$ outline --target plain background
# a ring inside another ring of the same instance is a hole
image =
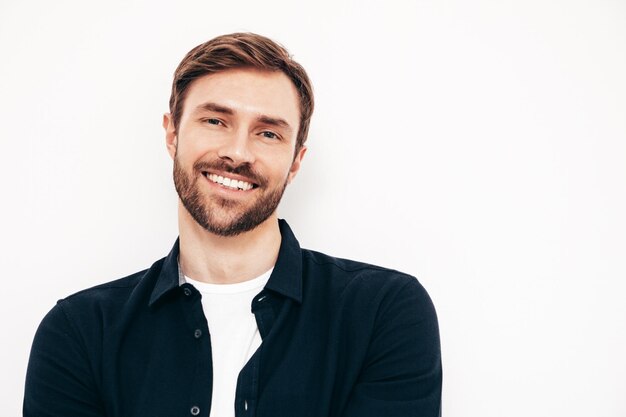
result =
[[[290,222],[303,247],[395,268],[416,275],[429,291],[439,312],[444,366],[444,415],[458,417],[626,416],[626,284],[626,2],[605,0],[347,1],[298,3],[294,1],[2,1],[0,8],[0,92],[2,276],[1,415],[20,415],[28,353],[37,324],[57,300],[81,289],[144,269],[168,252],[176,236],[176,199],[161,124],[175,67],[190,48],[214,36],[235,31],[258,31],[284,44],[307,69],[315,85],[317,105],[302,172],[288,191],[279,213]]]

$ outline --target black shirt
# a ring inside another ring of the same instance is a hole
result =
[[[286,222],[279,222],[282,239],[278,259],[267,285],[254,299],[251,305],[263,342],[239,374],[234,407],[237,417],[374,417],[413,416],[434,417],[440,414],[442,376],[439,335],[435,310],[427,293],[414,277],[388,269],[333,257],[301,248]],[[212,373],[210,333],[203,311],[199,292],[189,284],[178,285],[178,240],[168,256],[156,262],[148,269],[118,280],[79,292],[58,302],[42,321],[34,339],[26,379],[24,413],[26,417],[55,416],[59,417],[106,416],[113,417],[208,416],[211,407]]]

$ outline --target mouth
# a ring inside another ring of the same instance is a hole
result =
[[[230,177],[204,171],[202,174],[210,181],[218,185],[227,189],[238,191],[247,191],[258,187],[258,185],[254,183],[236,179]]]

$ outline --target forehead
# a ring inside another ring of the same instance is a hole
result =
[[[189,114],[204,103],[215,103],[233,109],[237,114],[258,116],[262,115],[283,118],[295,129],[298,125],[300,113],[298,93],[292,81],[283,73],[279,71],[266,71],[244,68],[246,69],[233,69],[203,76],[194,81],[188,89],[185,101],[184,113]]]

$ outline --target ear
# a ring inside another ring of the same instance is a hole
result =
[[[165,131],[166,145],[168,152],[173,160],[176,154],[177,144],[177,137],[171,113],[165,113],[163,116],[163,127]]]
[[[288,178],[288,183],[292,183],[291,182],[295,177],[299,170],[301,165],[301,163],[307,150],[307,146],[302,146],[297,153],[295,157],[291,167],[289,171]]]

